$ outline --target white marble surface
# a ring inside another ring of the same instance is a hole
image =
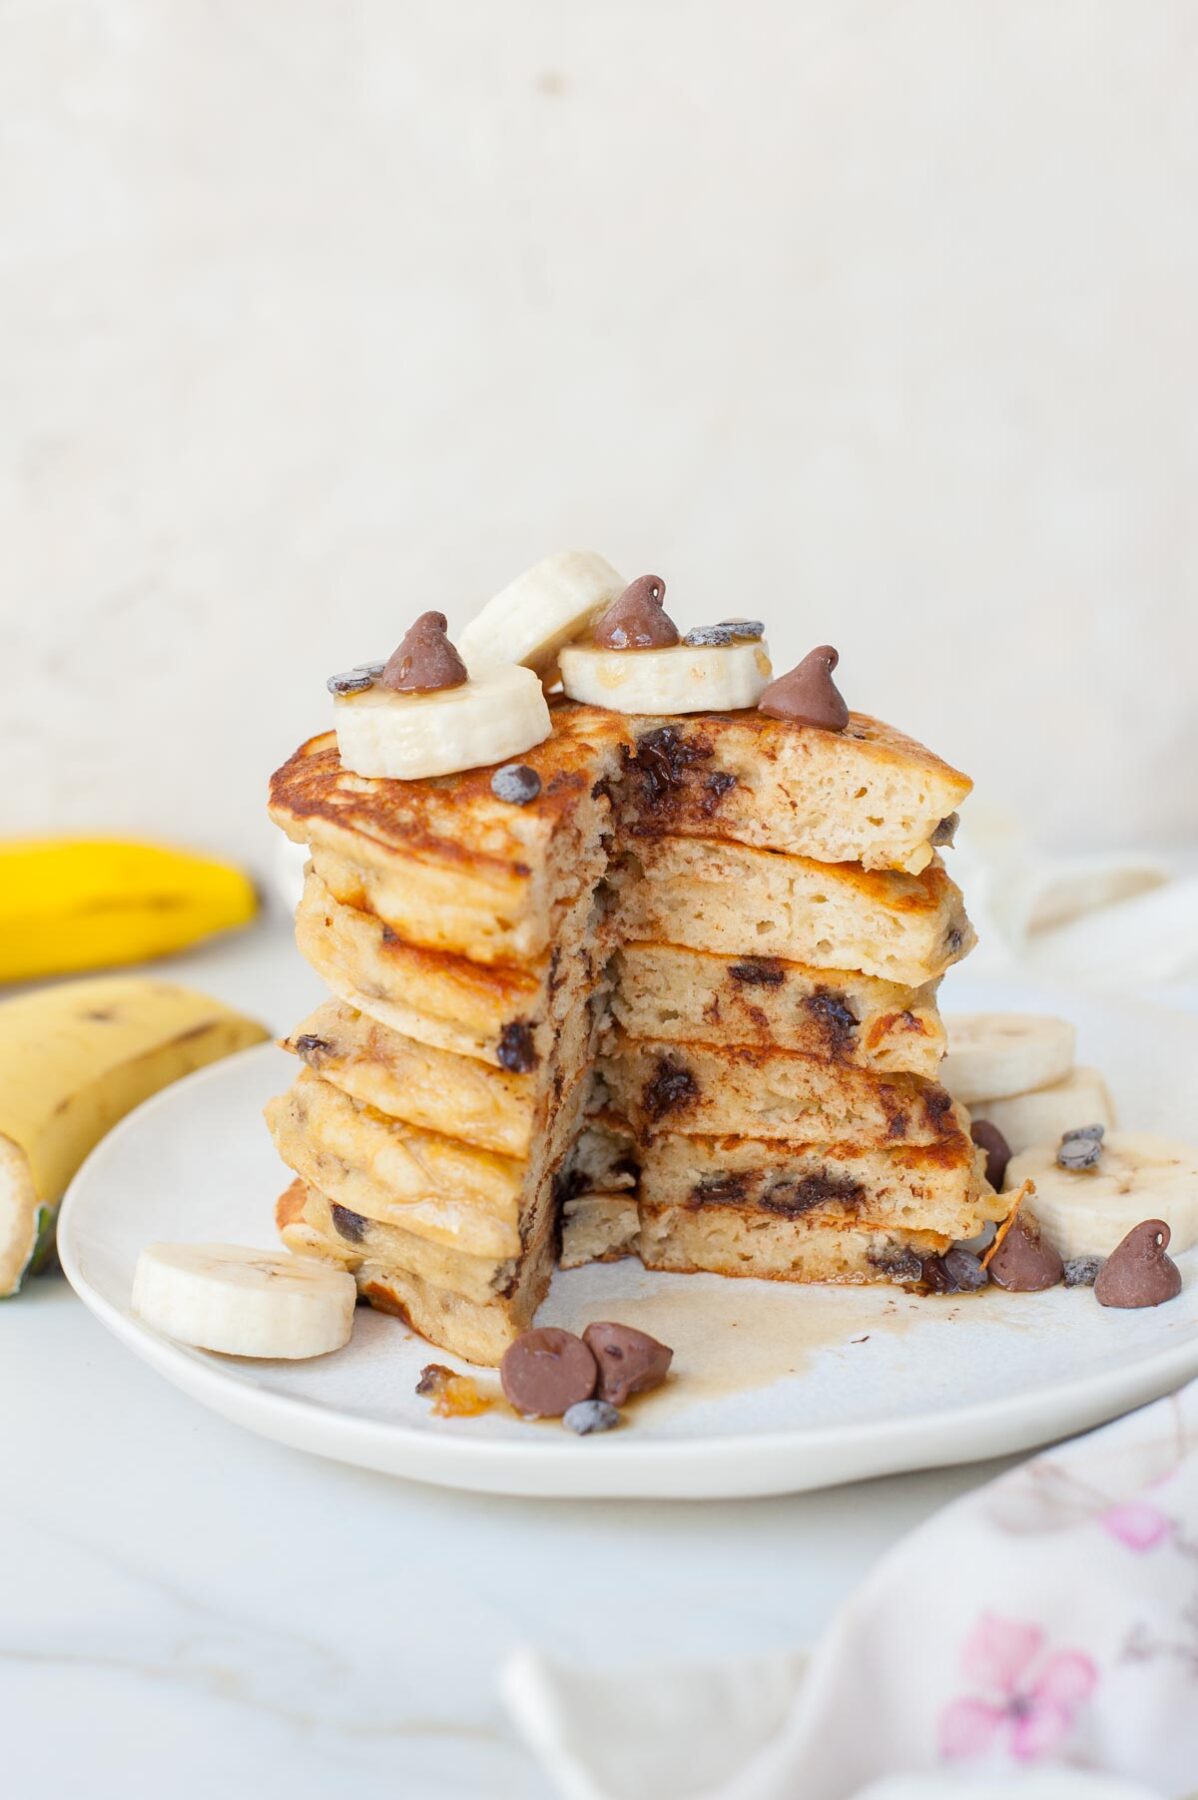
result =
[[[1189,0],[1008,0],[980,7],[949,0],[611,0],[603,6],[496,0],[11,0],[0,8],[0,339],[5,351],[0,457],[3,824],[182,831],[196,840],[262,859],[261,778],[325,717],[324,676],[392,646],[416,610],[442,606],[453,623],[549,548],[593,544],[628,572],[661,571],[685,622],[761,611],[782,659],[833,640],[849,699],[930,741],[1045,837],[1116,844],[1198,833],[1198,714],[1191,701],[1198,654],[1195,387],[1198,376],[1198,44]]]
[[[549,1790],[508,1727],[495,1695],[495,1673],[506,1650],[520,1640],[596,1666],[620,1657],[708,1656],[809,1643],[884,1548],[947,1499],[986,1478],[991,1466],[897,1478],[824,1494],[735,1504],[543,1503],[468,1496],[405,1484],[293,1453],[246,1434],[189,1402],[118,1347],[58,1279],[45,1279],[0,1311],[0,1720],[5,1721],[5,1792],[43,1790],[49,1758],[57,1781],[97,1800],[208,1800],[215,1791],[320,1800],[351,1790],[363,1800],[549,1800]],[[282,1024],[300,1015],[313,982],[278,924],[179,960],[176,971]]]

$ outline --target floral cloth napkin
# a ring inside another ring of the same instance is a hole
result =
[[[1022,1800],[1198,1799],[1198,1389],[1198,1384],[1026,1463],[951,1505],[890,1551],[844,1608],[809,1661],[793,1656],[707,1668],[671,1667],[585,1673],[518,1651],[503,1674],[504,1695],[516,1721],[566,1800],[957,1800],[1016,1795]]]

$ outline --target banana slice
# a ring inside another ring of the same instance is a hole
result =
[[[945,1019],[948,1035],[948,1051],[940,1070],[940,1079],[955,1099],[966,1104],[1023,1094],[1063,1079],[1074,1065],[1075,1029],[1069,1022],[1045,1015],[995,1013],[948,1015]]]
[[[1056,1161],[1059,1139],[1036,1145],[1010,1162],[1005,1185],[1013,1190],[1030,1178],[1036,1190],[1029,1203],[1042,1228],[1063,1257],[1111,1253],[1133,1227],[1148,1218],[1164,1219],[1172,1232],[1171,1253],[1183,1252],[1198,1242],[1198,1148],[1150,1133],[1114,1133],[1106,1135],[1096,1168],[1075,1173],[1061,1168]]]
[[[540,682],[533,670],[509,663],[481,669],[462,686],[426,693],[397,693],[379,686],[333,700],[341,763],[360,776],[411,780],[447,774],[510,760],[545,740],[551,734],[551,718]]]
[[[704,711],[730,711],[754,706],[773,675],[768,653],[763,642],[747,642],[716,646],[673,645],[668,648],[614,651],[579,645],[564,648],[559,657],[564,691],[575,700],[628,714],[651,715],[681,714]]]
[[[585,632],[595,614],[616,599],[628,584],[604,558],[591,552],[567,551],[548,556],[493,597],[458,637],[458,650],[471,671],[497,663],[519,663],[546,677],[554,673],[560,648]]]
[[[149,1245],[139,1256],[133,1287],[132,1308],[147,1324],[178,1341],[220,1353],[261,1358],[302,1359],[342,1348],[351,1335],[356,1301],[356,1284],[350,1273],[313,1260],[236,1245],[157,1244]]]
[[[1116,1125],[1115,1109],[1107,1086],[1099,1071],[1089,1067],[1075,1067],[1065,1078],[1040,1089],[1006,1098],[979,1102],[971,1109],[974,1120],[988,1120],[1001,1131],[1013,1153],[1017,1154],[1035,1144],[1058,1140],[1065,1131],[1087,1124],[1100,1123],[1110,1132]]]

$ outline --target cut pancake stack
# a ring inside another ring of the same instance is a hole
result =
[[[297,1178],[278,1205],[285,1241],[351,1268],[364,1295],[442,1347],[491,1363],[532,1320],[559,1256],[565,1265],[638,1253],[648,1267],[813,1280],[922,1282],[935,1258],[1005,1210],[985,1182],[966,1116],[935,1080],[945,1043],[935,1001],[938,978],[972,943],[960,896],[935,851],[969,782],[908,739],[857,714],[839,734],[747,711],[644,720],[559,700],[550,738],[520,759],[539,779],[539,793],[523,806],[495,797],[489,768],[424,780],[365,779],[343,769],[332,734],[306,744],[273,779],[272,816],[311,856],[297,927],[300,947],[334,995],[286,1041],[307,1067],[267,1112],[278,1149]]]

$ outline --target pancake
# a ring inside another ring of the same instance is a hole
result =
[[[917,874],[932,861],[934,841],[944,841],[943,827],[971,790],[971,781],[910,738],[864,715],[854,714],[842,733],[776,720],[755,710],[631,721],[636,743],[629,753],[620,806],[624,830],[634,833],[730,838],[753,847],[774,849],[828,863],[857,862],[867,869],[891,869]]]
[[[641,1206],[637,1253],[646,1268],[684,1273],[709,1272],[731,1277],[750,1277],[808,1283],[859,1284],[889,1282],[919,1286],[923,1259],[937,1257],[953,1246],[950,1238],[933,1232],[824,1226],[799,1232],[789,1220],[727,1209],[717,1214],[701,1214],[684,1207]]]
[[[518,806],[499,800],[490,790],[492,767],[417,782],[361,778],[342,768],[333,733],[309,740],[271,779],[270,814],[290,837],[309,845],[315,868],[336,900],[375,914],[408,944],[461,954],[480,964],[521,962],[546,955],[560,940],[560,917],[581,895],[589,899],[604,871],[612,811],[605,784],[618,773],[623,730],[610,714],[579,708],[562,716],[552,736],[521,759],[541,780],[541,792],[530,804]]]
[[[768,1046],[794,1050],[887,1073],[905,1071],[933,1078],[944,1053],[947,1038],[936,1008],[936,982],[916,988],[902,987],[846,970],[822,970],[772,957],[721,955],[664,944],[625,943],[617,953],[612,985],[612,1006],[615,1018],[630,1036]]]
[[[278,1200],[275,1217],[285,1244],[301,1254],[317,1256],[352,1269],[361,1298],[378,1310],[395,1315],[425,1340],[477,1364],[495,1366],[511,1342],[529,1327],[548,1288],[557,1244],[550,1231],[525,1256],[510,1290],[481,1300],[437,1283],[411,1267],[381,1266],[369,1260],[349,1264],[340,1253],[336,1237],[324,1228],[329,1207],[322,1197],[298,1181]]]
[[[619,929],[624,941],[654,941],[735,956],[751,953],[799,961],[819,969],[852,969],[902,986],[923,986],[965,955],[976,941],[958,890],[937,858],[919,875],[864,870],[855,864],[826,865],[804,858],[707,839],[665,837],[639,840],[619,887]]]
[[[646,1141],[659,1131],[706,1133],[740,1132],[763,1138],[807,1143],[852,1141],[867,1144],[934,1144],[949,1138],[968,1138],[967,1116],[942,1087],[910,1075],[883,1076],[796,1052],[747,1046],[721,1046],[690,1042],[683,1044],[617,1037],[599,1062],[603,1089],[613,1107],[629,1120],[639,1141]]]
[[[559,1255],[564,1266],[640,1254],[648,1267],[765,1274],[794,1281],[918,1280],[923,1262],[1004,1209],[986,1185],[965,1114],[934,1081],[945,1042],[936,1004],[938,979],[974,942],[960,895],[935,853],[968,780],[899,733],[856,714],[843,734],[790,725],[754,712],[638,720],[557,700],[551,738],[522,757],[541,787],[526,806],[495,798],[489,768],[421,781],[365,780],[342,768],[332,733],[309,741],[272,779],[271,816],[311,853],[296,924],[300,948],[334,994],[284,1041],[307,1066],[266,1112],[279,1153],[297,1178],[277,1209],[285,1242],[352,1270],[362,1296],[450,1351],[492,1363],[533,1317]]]
[[[501,1155],[521,1159],[530,1156],[534,1134],[544,1132],[549,1107],[559,1108],[588,1069],[591,1031],[588,1009],[578,1006],[563,1020],[552,1054],[524,1073],[510,1072],[480,1060],[434,1048],[399,1033],[343,1003],[330,1001],[316,1010],[282,1043],[309,1067],[346,1094],[381,1113]]]
[[[639,1148],[641,1204],[677,1206],[712,1215],[730,1209],[773,1216],[805,1230],[815,1226],[883,1223],[889,1227],[929,1230],[961,1242],[972,1238],[990,1221],[1005,1216],[1008,1203],[992,1191],[984,1177],[984,1158],[969,1138],[956,1135],[932,1145],[889,1148],[851,1144],[790,1144],[736,1136],[704,1137],[663,1134]]]

